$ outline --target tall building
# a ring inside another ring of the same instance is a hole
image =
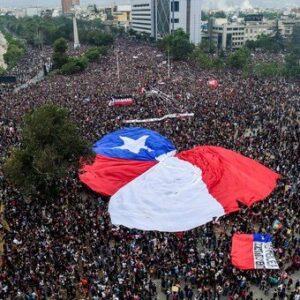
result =
[[[171,32],[181,27],[190,37],[190,41],[196,44],[201,43],[201,1],[199,0],[132,0],[132,29],[139,32],[145,32],[156,38],[160,38],[166,34]]]
[[[120,26],[124,27],[125,31],[127,31],[127,29],[130,25],[131,15],[131,6],[129,5],[121,5],[119,6],[115,6],[112,13],[113,19],[113,24],[116,26]]]
[[[171,31],[176,29],[181,28],[190,36],[190,41],[198,45],[201,41],[201,0],[170,0],[170,6],[171,16],[170,21],[171,27]]]
[[[157,32],[156,37],[159,38],[163,37],[165,34],[170,32],[170,4],[168,0],[164,1],[161,1],[157,0],[155,4],[156,6],[156,22],[155,22],[157,29],[156,27]]]
[[[234,50],[240,48],[244,45],[244,40],[245,24],[237,22],[228,22],[227,18],[218,19],[212,18],[209,23],[209,27],[210,39],[214,42],[218,49],[229,50]]]
[[[154,37],[155,35],[154,29],[155,17],[155,12],[154,8],[155,8],[154,4],[155,0],[132,0],[132,29],[138,32],[142,32],[147,33]]]
[[[71,13],[72,7],[75,5],[80,5],[80,0],[61,0],[62,6],[62,10],[64,15],[65,14]]]
[[[262,15],[248,15],[243,19],[239,19],[235,17],[230,20],[223,18],[210,18],[208,25],[208,36],[215,44],[219,50],[234,50],[243,47],[247,41],[253,40],[255,41],[262,34],[268,35],[273,33],[275,24],[274,21],[265,21]]]
[[[300,24],[300,18],[296,18],[282,17],[280,21],[279,19],[279,23],[278,26],[283,36],[287,37],[292,35],[293,31],[294,28],[296,24]]]

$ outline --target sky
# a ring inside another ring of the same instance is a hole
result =
[[[61,0],[0,0],[0,8],[3,7],[26,7],[33,6],[52,7],[57,7],[61,6]],[[104,6],[112,4],[110,3],[123,4],[130,4],[130,0],[82,0],[80,1],[82,5],[92,4],[96,4],[99,6]]]
[[[237,6],[242,7],[244,6],[245,8],[251,6],[257,7],[280,8],[290,6],[300,6],[300,0],[239,0],[198,0],[203,2],[204,7],[209,8],[225,9],[229,7]],[[27,7],[31,6],[52,7],[59,7],[61,4],[61,0],[0,0],[0,8],[9,7]],[[118,4],[130,4],[130,0],[81,0],[81,5],[94,4],[100,6],[104,6],[109,5],[113,3]]]

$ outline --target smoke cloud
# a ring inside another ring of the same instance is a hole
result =
[[[244,0],[241,4],[240,1],[232,0],[209,0],[205,1],[205,0],[203,2],[203,7],[206,9],[213,9],[227,11],[232,10],[236,10],[237,8],[244,9],[249,9],[253,8],[250,2],[250,0]]]

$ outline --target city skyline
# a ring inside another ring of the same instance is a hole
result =
[[[290,6],[299,6],[300,4],[299,0],[289,0],[285,1],[277,0],[246,0],[242,1],[238,0],[203,0],[203,8],[220,9],[229,9],[233,7],[249,8],[251,7],[274,8],[282,8]],[[61,7],[61,0],[9,0],[11,1],[4,0],[0,0],[0,8],[14,8],[12,7],[20,8],[36,6],[41,7]],[[123,5],[130,4],[131,0],[81,0],[81,5],[95,4],[99,6],[107,6],[112,4]]]

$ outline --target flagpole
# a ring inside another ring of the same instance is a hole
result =
[[[168,78],[170,78],[170,57],[169,48],[168,51]]]

